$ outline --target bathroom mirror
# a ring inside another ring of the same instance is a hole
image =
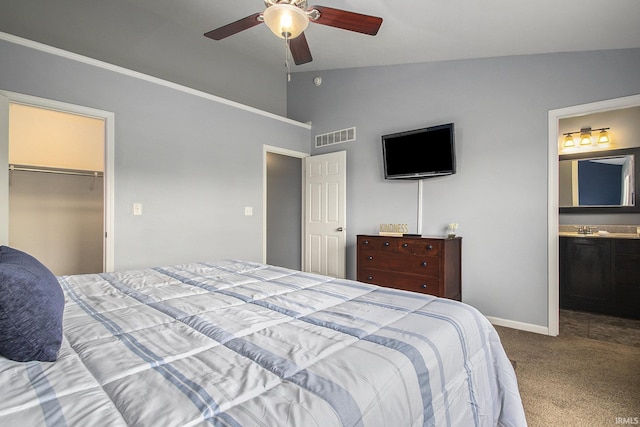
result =
[[[559,204],[561,213],[576,212],[640,212],[640,207],[635,197],[638,186],[639,170],[640,148],[626,149],[563,155],[559,157]]]

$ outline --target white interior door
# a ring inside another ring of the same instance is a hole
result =
[[[305,260],[304,271],[340,278],[345,278],[346,250],[346,150],[322,155],[313,156],[305,158]]]

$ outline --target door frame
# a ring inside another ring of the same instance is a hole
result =
[[[572,117],[632,107],[640,106],[640,94],[573,106],[548,111],[548,217],[547,221],[548,239],[548,335],[556,337],[559,333],[559,241],[558,235],[559,225],[559,196],[558,192],[559,180],[558,174],[559,160],[559,120]]]
[[[104,233],[105,237],[103,243],[103,271],[108,272],[114,271],[114,176],[115,114],[111,112],[73,104],[8,91],[0,90],[0,94],[7,98],[10,103],[20,104],[90,117],[104,120],[105,125],[104,148],[105,152],[104,169]],[[8,131],[6,135],[2,134],[0,138],[8,138]],[[8,142],[3,146],[8,146]]]
[[[304,184],[305,168],[304,158],[308,157],[312,154],[264,144],[263,145],[263,200],[262,215],[263,221],[262,244],[262,263],[266,265],[267,259],[267,200],[268,196],[267,187],[267,153],[272,153],[300,159],[302,173],[300,178]],[[301,266],[304,266],[305,252],[304,230],[305,200],[305,186],[302,184],[301,202],[302,208],[301,212],[302,218],[301,217],[302,226],[300,232],[301,244]]]

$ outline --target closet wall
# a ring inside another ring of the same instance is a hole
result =
[[[302,258],[302,245],[301,241],[302,225],[302,171],[303,159],[275,153],[267,152],[267,161],[267,263],[272,265],[301,270]]]
[[[10,104],[9,119],[9,245],[32,254],[57,275],[103,272],[103,242],[104,206],[103,187],[104,153],[104,120],[17,104]]]

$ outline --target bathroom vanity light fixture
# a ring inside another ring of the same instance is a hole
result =
[[[607,130],[611,129],[609,127],[603,128],[592,129],[589,127],[580,129],[579,131],[564,133],[565,136],[563,146],[564,148],[568,148],[575,147],[576,143],[573,137],[574,134],[579,134],[579,146],[587,146],[592,145],[592,132],[596,131],[600,131],[598,135],[596,140],[597,144],[607,144],[611,142]]]

